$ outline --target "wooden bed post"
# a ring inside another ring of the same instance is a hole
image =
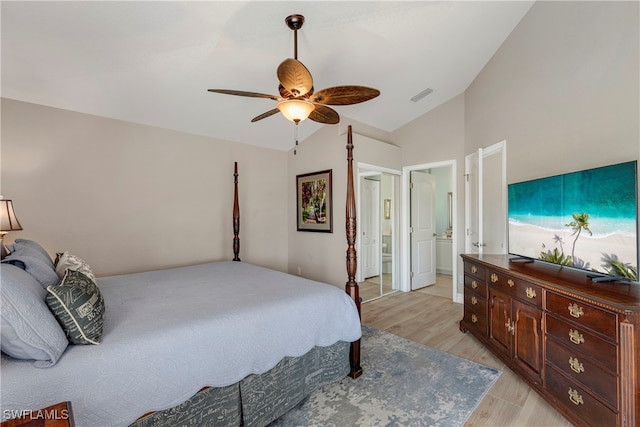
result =
[[[359,287],[355,279],[357,267],[357,256],[355,246],[357,226],[356,228],[356,204],[354,192],[353,165],[353,153],[352,128],[349,124],[347,136],[347,182],[346,205],[346,237],[348,245],[346,255],[346,265],[348,277],[345,288],[346,291],[354,301],[357,307],[359,316],[361,316],[361,307],[359,293]],[[349,376],[353,378],[359,377],[363,371],[360,365],[360,340],[351,343],[350,356],[350,361],[351,369]]]
[[[234,162],[234,194],[233,217],[233,233],[234,231],[233,246],[234,256],[233,261],[241,261],[239,257],[240,243],[239,237],[240,223],[240,217],[238,197],[238,173],[237,162]]]

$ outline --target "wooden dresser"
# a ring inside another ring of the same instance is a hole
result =
[[[464,267],[464,317],[459,324],[461,330],[472,334],[570,421],[578,426],[621,426],[636,427],[640,422],[640,360],[640,285],[614,282],[593,283],[584,272],[539,262],[513,261],[506,255],[463,255]]]

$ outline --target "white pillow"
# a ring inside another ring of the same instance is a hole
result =
[[[58,254],[55,265],[55,270],[59,278],[61,279],[65,276],[67,269],[74,270],[79,272],[90,278],[94,282],[96,281],[95,276],[90,267],[83,259],[71,254],[67,251]]]

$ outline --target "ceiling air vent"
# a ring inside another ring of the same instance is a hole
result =
[[[434,89],[428,88],[426,89],[409,99],[414,102],[417,102],[433,92],[433,90]]]

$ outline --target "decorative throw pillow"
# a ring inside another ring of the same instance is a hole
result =
[[[60,285],[48,287],[46,299],[47,304],[72,344],[100,344],[103,328],[103,318],[105,307],[103,298],[95,282],[84,274],[75,270],[67,269]]]
[[[26,245],[16,242],[15,244],[7,246],[11,252],[1,263],[12,264],[24,270],[31,275],[45,288],[49,286],[58,284],[61,281],[56,272],[51,259],[46,252],[43,252],[32,245]]]
[[[55,271],[61,280],[64,276],[67,269],[78,271],[84,274],[88,277],[93,281],[96,282],[95,276],[92,270],[85,260],[74,255],[69,253],[70,252],[66,251],[62,253],[58,253],[56,258],[55,265]]]
[[[17,359],[35,360],[35,366],[39,368],[53,366],[63,353],[69,343],[62,329],[45,302],[46,291],[35,278],[19,267],[9,264],[0,264],[0,276],[1,280],[0,289],[0,348],[2,352]]]

